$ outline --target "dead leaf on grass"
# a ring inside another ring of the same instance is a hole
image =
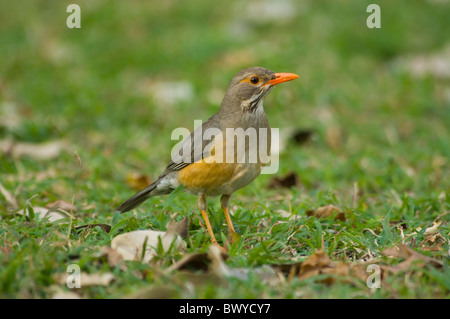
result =
[[[430,265],[436,268],[442,268],[443,264],[442,262],[427,256],[423,255],[408,247],[402,244],[383,250],[382,252],[385,256],[404,259],[404,261],[394,266],[385,266],[386,270],[387,270],[393,273],[397,273],[401,271],[404,271],[410,268],[412,264],[417,263],[421,263],[424,265]]]
[[[62,211],[65,213],[76,212],[77,210],[76,206],[72,203],[62,200],[58,200],[47,204],[46,207],[53,211]]]
[[[119,254],[116,250],[112,248],[107,246],[103,246],[100,250],[100,254],[99,257],[106,257],[108,265],[112,267],[113,268],[117,267],[119,264],[119,268],[123,271],[127,271],[127,267],[121,254]]]
[[[433,235],[439,232],[439,228],[442,223],[442,221],[436,221],[438,222],[433,222],[433,224],[432,226],[427,228],[423,234],[425,236]]]
[[[268,188],[271,189],[287,188],[298,187],[300,186],[300,181],[297,174],[295,172],[291,172],[282,177],[274,177],[269,181]]]
[[[148,287],[141,289],[136,292],[135,292],[128,296],[124,297],[126,299],[170,299],[174,298],[178,295],[178,291],[174,288],[169,286],[158,286],[154,287]]]
[[[81,271],[80,276],[80,283],[81,287],[92,286],[108,286],[115,278],[112,273],[99,273],[89,274]],[[71,274],[67,273],[54,274],[53,278],[55,282],[61,285],[67,285],[67,280]]]
[[[114,237],[111,243],[111,247],[117,251],[125,260],[131,260],[140,261],[146,263],[150,261],[156,254],[155,248],[158,247],[159,242],[161,241],[162,247],[165,252],[172,248],[178,250],[183,250],[187,247],[181,235],[185,235],[188,221],[187,217],[186,217],[176,224],[168,225],[167,231],[139,230],[121,234]],[[182,233],[178,233],[179,230]]]
[[[28,157],[39,160],[47,160],[55,158],[59,156],[62,150],[66,147],[64,141],[49,141],[51,142],[39,143],[13,142],[9,142],[8,147],[2,147],[3,153],[10,155],[15,158]]]
[[[343,141],[342,132],[341,128],[337,125],[329,125],[326,130],[326,142],[330,148],[334,150],[335,151],[342,149]]]
[[[209,258],[207,253],[191,253],[184,256],[179,260],[166,269],[166,274],[176,270],[191,270],[195,271],[198,270],[203,271],[207,271],[211,261]]]
[[[312,210],[306,211],[306,214],[308,217],[315,216],[318,218],[325,218],[335,214],[334,220],[338,220],[345,221],[346,219],[344,212],[339,208],[335,206],[330,204],[330,205],[323,206],[318,208],[315,212]]]
[[[330,267],[331,263],[331,259],[322,251],[318,250],[307,259],[301,263],[300,269],[298,275],[300,279],[305,279],[310,277],[315,276],[321,273],[323,269]]]
[[[441,250],[445,242],[445,239],[441,234],[437,233],[436,234],[430,235],[425,238],[419,245],[422,249],[423,250],[437,251]]]
[[[302,280],[314,277],[320,275],[330,275],[321,278],[320,281],[326,284],[334,284],[338,279],[347,282],[354,282],[354,278],[365,282],[370,274],[367,271],[368,264],[351,264],[349,263],[332,261],[322,250],[318,250],[305,260],[306,261],[287,264],[275,265],[271,266],[279,270],[286,276],[288,281],[292,280],[295,276]],[[384,278],[384,272],[381,267],[381,277]]]
[[[7,190],[4,187],[0,181],[0,192],[3,196],[8,204],[11,210],[14,210],[18,208],[19,207],[17,201],[17,199]]]
[[[61,210],[54,210],[46,207],[34,206],[32,208],[35,215],[38,215],[40,219],[48,218],[48,222],[55,222],[64,219],[69,219],[70,215],[67,213]],[[20,210],[16,212],[16,213],[20,215],[24,215],[30,218],[30,211],[28,207]]]
[[[232,268],[225,264],[225,260],[229,257],[217,245],[211,245],[207,253],[198,253],[188,254],[168,268],[165,273],[169,274],[175,271],[178,273],[182,272],[184,277],[194,281],[197,283],[206,281],[220,281],[221,278],[235,278],[245,280],[252,274],[256,276],[265,282],[272,283],[276,282],[280,279],[276,271],[272,268],[266,265],[261,267],[253,268]],[[188,274],[191,272],[196,272],[199,271],[203,271],[203,276],[198,276],[198,274]]]
[[[63,289],[59,286],[51,286],[50,289],[52,291],[52,295],[51,298],[54,299],[81,299],[81,296],[75,292],[73,291],[68,291]]]
[[[266,265],[261,267],[253,268],[232,268],[226,265],[223,258],[223,254],[221,249],[216,245],[211,245],[208,252],[208,256],[211,261],[211,264],[209,268],[209,272],[214,274],[220,277],[230,277],[237,278],[242,280],[246,280],[251,273],[258,277],[261,281],[271,283],[278,282],[279,278],[273,268]]]

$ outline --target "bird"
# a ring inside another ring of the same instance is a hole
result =
[[[159,177],[152,183],[121,204],[116,210],[123,213],[134,209],[150,197],[169,194],[181,186],[186,191],[198,197],[198,206],[213,244],[220,246],[214,235],[207,213],[207,204],[206,197],[211,196],[221,196],[220,201],[227,225],[233,241],[238,237],[230,216],[228,207],[231,196],[234,192],[248,185],[260,174],[262,169],[267,163],[267,156],[258,156],[265,147],[265,154],[270,153],[271,133],[269,122],[264,110],[263,101],[267,94],[278,84],[296,79],[299,75],[292,73],[276,73],[263,67],[249,67],[238,72],[230,82],[218,111],[213,115],[181,142],[172,153],[172,159]],[[249,141],[255,134],[257,140]],[[240,138],[239,132],[244,134],[244,139]],[[205,136],[207,132],[211,137]]]

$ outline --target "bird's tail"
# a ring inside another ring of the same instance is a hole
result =
[[[133,209],[138,206],[146,200],[151,197],[159,194],[152,194],[152,193],[156,188],[159,182],[159,180],[158,180],[148,186],[144,189],[140,191],[136,194],[124,202],[118,207],[114,210],[117,211],[122,212],[126,212]]]

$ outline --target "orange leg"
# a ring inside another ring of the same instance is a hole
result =
[[[208,232],[211,238],[212,243],[218,245],[219,245],[216,239],[212,230],[212,228],[209,219],[207,215],[207,212],[203,210],[200,210],[203,218],[205,222]]]
[[[210,222],[208,217],[207,212],[206,196],[204,194],[200,194],[198,198],[198,202],[199,208],[206,225],[206,227],[211,238],[212,243],[218,246],[223,250],[225,250],[218,243],[214,235]]]
[[[232,236],[232,242],[233,242],[239,238],[237,237],[239,237],[235,231],[231,218],[229,214],[228,207],[229,200],[231,196],[232,195],[227,195],[223,194],[221,198],[221,205],[225,215],[226,221],[228,226],[228,230],[229,232]]]

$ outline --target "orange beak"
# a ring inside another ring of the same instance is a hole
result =
[[[275,79],[269,81],[264,84],[267,85],[273,86],[278,84],[281,83],[293,80],[298,78],[299,76],[295,74],[291,73],[275,73]]]

